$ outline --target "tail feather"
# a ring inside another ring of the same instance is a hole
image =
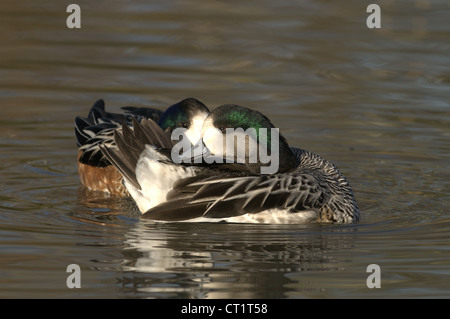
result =
[[[163,113],[162,111],[150,108],[146,108],[127,106],[121,108],[126,112],[123,114],[106,112],[104,100],[100,99],[94,103],[87,117],[83,117],[79,116],[75,118],[75,133],[78,146],[82,152],[79,158],[80,162],[91,166],[104,167],[109,166],[110,163],[100,150],[99,145],[109,147],[113,147],[115,142],[113,133],[115,129],[120,129],[122,123],[122,127],[129,126],[142,119],[149,118],[157,122]],[[144,149],[143,145],[137,149]]]
[[[130,167],[125,159],[120,155],[121,153],[104,146],[99,145],[100,149],[105,157],[106,157],[111,164],[115,166],[122,176],[137,189],[141,189],[139,182],[137,180],[135,172],[134,167]]]
[[[92,125],[98,124],[99,123],[99,119],[108,117],[105,111],[105,103],[103,99],[99,99],[99,100],[95,102],[90,111],[88,115],[88,119],[91,121]]]
[[[127,124],[123,123],[121,130],[114,131],[114,140],[118,150],[110,148],[106,145],[101,146],[100,148],[105,157],[115,166],[125,179],[138,189],[141,189],[135,173],[135,170],[142,152],[146,149],[146,145],[152,146],[158,149],[165,149],[173,147],[173,143],[167,133],[165,133],[152,119],[142,119],[140,123],[139,121],[132,117],[133,128],[131,129]]]
[[[140,156],[145,147],[145,146],[141,148],[137,146],[135,142],[131,140],[129,135],[127,133],[133,132],[125,124],[121,132],[117,131],[114,132],[114,139],[117,146],[120,151],[122,157],[126,163],[127,167],[133,170],[135,169]]]
[[[75,131],[77,142],[77,146],[79,147],[86,144],[87,142],[92,136],[88,134],[84,129],[92,125],[90,121],[86,118],[85,118],[78,116],[75,119]]]
[[[174,144],[173,143],[169,135],[165,132],[162,129],[156,122],[149,120],[145,120],[140,123],[133,119],[133,125],[135,132],[135,138],[140,140],[142,143],[155,146],[157,148],[172,148]]]

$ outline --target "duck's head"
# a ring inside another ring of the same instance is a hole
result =
[[[279,173],[287,171],[295,166],[296,160],[287,142],[266,116],[259,112],[242,106],[227,104],[214,109],[204,121],[202,131],[202,140],[211,155],[216,158],[223,158],[225,162],[230,163],[231,162],[244,164],[250,172],[260,174],[268,174]]]
[[[171,134],[177,128],[182,128],[186,129],[184,134],[190,141],[194,145],[201,139],[201,135],[203,122],[210,113],[208,108],[203,103],[196,99],[192,98],[187,98],[169,107],[160,118],[158,124],[166,133]]]

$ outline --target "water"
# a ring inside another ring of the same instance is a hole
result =
[[[450,217],[449,213],[450,165],[450,54],[450,3],[444,0],[378,1],[382,11],[382,28],[377,30],[366,28],[366,8],[370,1],[348,1],[331,4],[327,1],[298,1],[245,3],[241,1],[174,1],[116,1],[79,2],[82,12],[82,29],[70,30],[66,27],[66,6],[55,0],[3,2],[0,6],[0,31],[3,43],[0,49],[0,298],[394,298],[405,297],[448,298],[450,294]],[[258,109],[270,118],[292,145],[308,149],[334,162],[350,181],[362,213],[361,222],[351,225],[156,224],[140,220],[128,201],[86,191],[80,187],[76,164],[76,144],[73,129],[74,116],[86,115],[95,100],[103,98],[112,112],[125,105],[165,107],[186,97],[196,97],[212,108],[225,103],[235,103]],[[368,289],[366,268],[373,263],[381,268],[381,288]],[[81,266],[81,289],[67,289],[68,264]]]

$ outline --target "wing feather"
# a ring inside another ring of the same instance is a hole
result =
[[[132,118],[133,127],[131,129],[126,123],[122,123],[122,130],[114,130],[114,139],[116,146],[112,147],[107,145],[102,145],[99,147],[102,153],[119,171],[130,183],[138,189],[141,189],[135,173],[135,170],[141,155],[148,145],[158,148],[166,148],[172,146],[172,142],[166,133],[151,119],[142,119],[140,123],[134,118]]]
[[[103,145],[98,145],[101,151],[111,164],[115,166],[122,176],[129,181],[132,185],[138,189],[141,189],[139,182],[137,180],[134,168],[129,166],[127,161],[122,157],[120,152],[111,148],[106,147]]]
[[[80,149],[81,155],[79,159],[81,163],[99,167],[105,167],[111,164],[103,154],[99,146],[101,145],[110,148],[115,148],[114,134],[114,130],[121,128],[121,123],[127,126],[132,126],[133,120],[136,122],[142,119],[149,118],[157,122],[164,112],[156,109],[127,106],[122,108],[125,112],[125,114],[105,112],[105,101],[101,99],[94,103],[87,117],[83,117],[79,116],[75,118],[75,132],[77,140],[77,145]]]
[[[165,216],[170,216],[171,220],[186,220],[193,217],[218,218],[225,218],[238,216],[246,214],[255,214],[272,208],[283,208],[293,213],[308,210],[318,210],[323,204],[323,200],[329,196],[328,189],[319,183],[317,178],[309,174],[288,174],[253,176],[196,176],[184,179],[175,184],[173,190],[168,194],[166,202],[149,210],[143,215],[153,219],[167,220]]]

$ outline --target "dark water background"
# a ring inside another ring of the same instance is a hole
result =
[[[450,271],[450,2],[442,0],[378,1],[382,11],[382,29],[368,29],[366,23],[368,1],[223,1],[80,1],[82,29],[70,30],[66,27],[67,3],[53,0],[19,1],[0,3],[0,242],[0,297],[5,298],[343,298],[450,297]],[[258,109],[270,118],[292,145],[308,149],[334,162],[351,182],[362,213],[362,221],[352,225],[152,224],[138,219],[126,200],[107,197],[81,189],[77,173],[73,120],[76,115],[86,115],[95,100],[104,98],[110,111],[118,111],[120,106],[129,105],[164,108],[186,97],[196,97],[212,108],[225,103],[235,103]],[[81,267],[81,289],[68,289],[66,267],[74,263]],[[368,264],[381,266],[381,288],[369,289],[366,284]]]

